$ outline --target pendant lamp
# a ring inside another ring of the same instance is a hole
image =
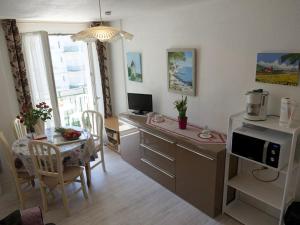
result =
[[[101,0],[98,0],[99,6],[100,24],[99,26],[91,27],[79,32],[79,33],[72,35],[71,38],[74,41],[81,41],[92,42],[98,40],[102,42],[110,42],[123,38],[128,40],[132,40],[133,36],[133,35],[129,33],[110,26],[103,26],[103,23],[101,11]]]

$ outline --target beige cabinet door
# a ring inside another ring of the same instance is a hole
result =
[[[141,164],[140,160],[141,156],[139,147],[140,145],[140,133],[139,131],[135,131],[135,132],[121,136],[120,139],[120,152],[123,159],[130,164],[138,169],[140,169],[140,164]]]
[[[197,150],[186,147],[182,145],[176,144],[176,194],[202,211],[213,217],[215,216],[215,197],[216,175],[216,159],[210,156],[203,154]]]

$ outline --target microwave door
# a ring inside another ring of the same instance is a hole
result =
[[[263,155],[265,143],[266,141],[259,139],[251,137],[241,134],[237,133],[233,133],[232,146],[232,152],[236,154],[259,162],[263,162]]]

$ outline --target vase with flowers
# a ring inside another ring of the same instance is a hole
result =
[[[52,118],[52,108],[51,108],[44,102],[40,102],[42,103],[37,104],[34,109],[33,107],[24,105],[21,112],[19,113],[21,114],[16,117],[21,120],[19,121],[22,123],[26,126],[27,130],[27,131],[33,133],[34,131],[37,135],[41,135],[44,134],[44,122]]]
[[[179,114],[178,117],[179,128],[182,129],[186,129],[187,123],[186,110],[187,112],[187,97],[186,95],[184,99],[183,95],[182,98],[180,100],[176,100],[174,103],[175,107],[177,110]]]

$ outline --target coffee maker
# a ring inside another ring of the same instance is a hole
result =
[[[263,89],[255,89],[257,90],[253,90],[246,93],[246,111],[244,115],[244,118],[248,120],[258,121],[262,121],[267,119],[267,111],[268,97],[269,93],[267,91],[263,91]]]

